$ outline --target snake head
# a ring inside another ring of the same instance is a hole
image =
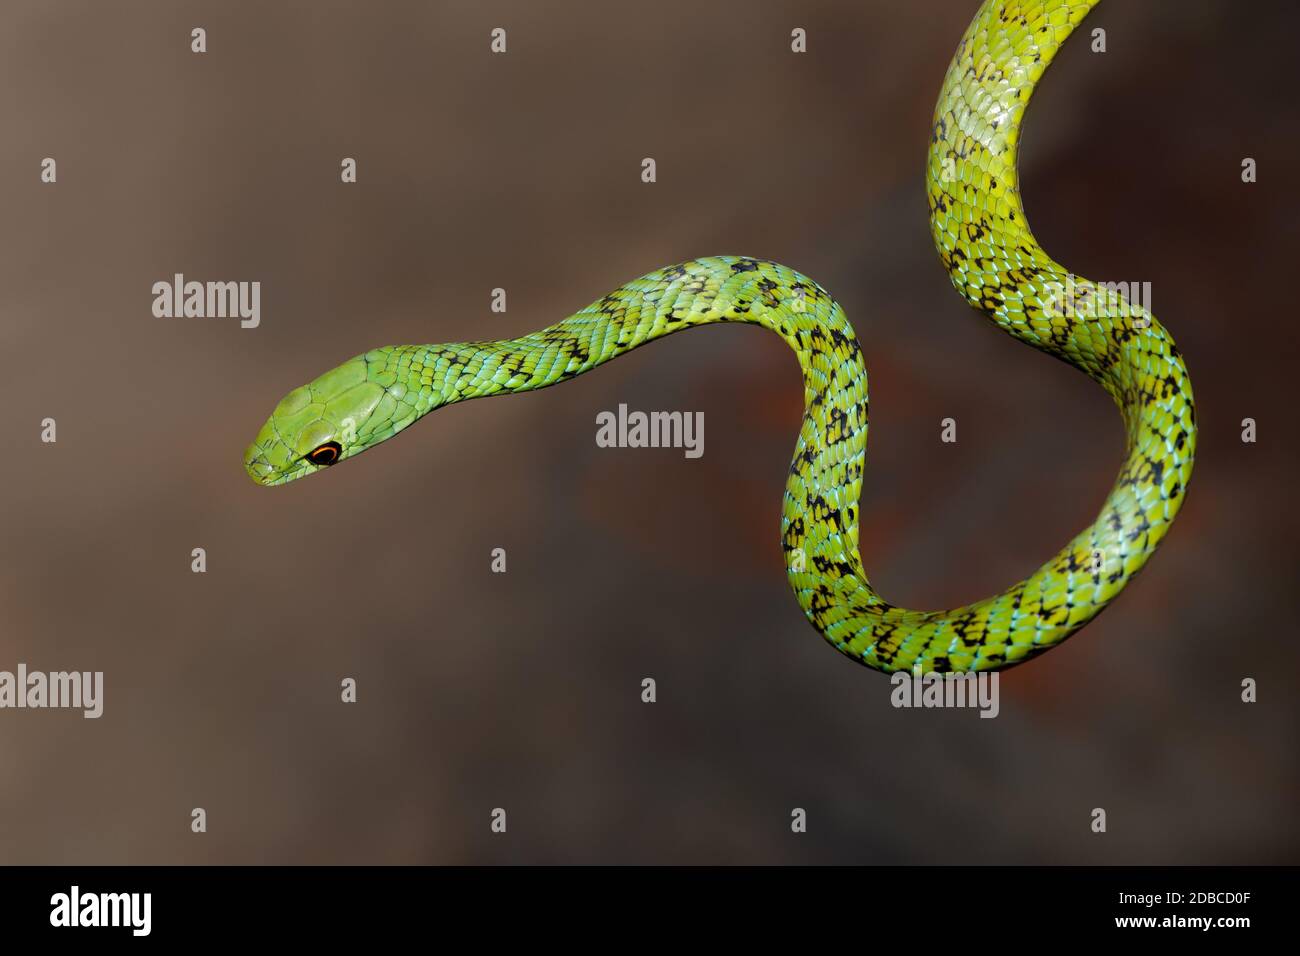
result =
[[[317,472],[364,450],[375,441],[365,439],[376,431],[372,419],[385,394],[384,386],[369,379],[366,356],[358,356],[324,374],[310,383],[295,389],[282,399],[245,452],[244,466],[251,478],[261,485],[279,485]]]

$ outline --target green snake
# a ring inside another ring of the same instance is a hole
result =
[[[278,485],[321,471],[391,438],[432,410],[455,402],[548,387],[581,375],[646,343],[694,326],[720,322],[750,322],[775,332],[796,352],[802,371],[806,407],[784,493],[781,533],[790,584],[807,618],[834,648],[861,664],[885,672],[967,672],[1004,669],[1057,645],[1096,616],[1141,569],[1171,526],[1186,493],[1197,438],[1189,376],[1171,337],[1148,311],[1107,287],[1073,276],[1041,250],[1027,224],[1018,187],[1017,153],[1024,113],[1034,89],[1059,48],[1099,0],[985,0],[956,50],[935,108],[927,177],[931,230],[941,260],[959,294],[1011,336],[1079,368],[1109,393],[1120,409],[1127,439],[1125,461],[1097,519],[1029,577],[994,596],[954,610],[923,612],[892,606],[871,588],[859,557],[859,501],[868,428],[868,379],[857,338],[842,309],[818,283],[779,263],[745,256],[704,257],[635,278],[558,323],[514,340],[382,347],[357,356],[286,395],[245,452],[245,469],[258,484]]]

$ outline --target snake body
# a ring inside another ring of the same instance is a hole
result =
[[[758,258],[723,256],[694,259],[634,279],[560,322],[520,338],[498,341],[380,347],[350,360],[284,397],[245,454],[245,468],[257,483],[278,486],[375,447],[437,407],[465,400],[542,388],[575,378],[648,342],[699,325],[732,321],[759,325],[779,335],[796,353],[803,373],[805,412],[784,494],[781,531],[790,584],[806,617],[834,648],[857,662],[884,672],[984,671],[1014,665],[1059,644],[1098,614],[1138,572],[1165,536],[1183,501],[1193,464],[1197,428],[1188,374],[1171,337],[1146,310],[1069,273],[1041,250],[1026,222],[1018,188],[1017,151],[1024,111],[1043,71],[1098,0],[985,0],[959,44],[936,106],[927,175],[931,228],[939,256],[959,294],[1009,334],[1080,369],[1105,389],[1119,406],[1127,437],[1125,462],[1096,520],[1024,581],[974,604],[946,611],[916,611],[893,606],[874,592],[860,563],[858,506],[868,428],[867,373],[856,336],[841,308],[818,283],[781,264]]]

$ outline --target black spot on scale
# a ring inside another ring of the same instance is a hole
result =
[[[814,566],[818,572],[825,574],[829,571],[833,570],[837,572],[837,576],[842,577],[849,576],[852,572],[852,567],[847,561],[840,561],[824,557],[819,555],[812,559]]]
[[[1025,583],[1021,582],[1011,591],[1009,596],[1012,598],[1011,611],[1016,611],[1021,607],[1025,591]]]
[[[1140,523],[1127,535],[1127,539],[1131,542],[1136,542],[1138,539],[1151,530],[1152,526],[1145,515],[1141,515]]]
[[[757,271],[760,265],[757,260],[746,258],[732,264],[730,268],[733,274]]]
[[[830,339],[838,351],[840,347],[848,348],[857,346],[856,340],[837,329],[833,328],[829,330]]]
[[[956,635],[964,642],[966,637],[970,630],[975,618],[974,613],[968,613],[961,615],[953,620],[951,628]]]

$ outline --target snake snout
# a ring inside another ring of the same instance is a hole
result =
[[[246,471],[255,482],[263,484],[272,476],[275,470],[273,465],[266,459],[257,446],[252,446],[246,453],[244,462]]]

